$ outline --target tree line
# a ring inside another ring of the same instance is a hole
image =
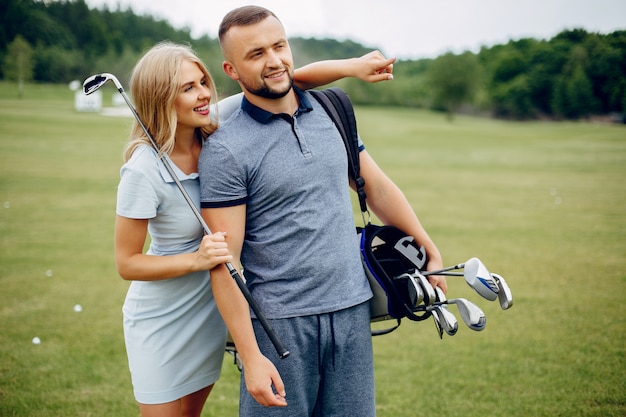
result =
[[[366,84],[356,80],[343,80],[340,85],[349,92],[355,103],[363,105],[386,105],[428,108],[446,112],[450,118],[457,113],[486,114],[508,119],[578,119],[596,115],[624,115],[626,111],[626,29],[607,34],[590,33],[582,29],[565,30],[548,40],[525,38],[498,45],[482,47],[478,52],[448,53],[429,59],[399,61],[394,68],[395,78],[392,83]],[[174,28],[168,22],[149,15],[136,15],[132,9],[89,8],[83,0],[6,0],[0,7],[0,79],[17,81],[22,93],[25,82],[66,83],[74,79],[82,80],[94,72],[113,72],[126,86],[133,67],[142,53],[157,42],[165,39],[190,44],[211,70],[221,95],[228,95],[238,91],[238,86],[222,73],[221,66],[222,58],[217,39],[204,35],[193,39],[190,28]],[[290,42],[297,67],[316,60],[359,56],[373,48],[348,40],[291,38]]]

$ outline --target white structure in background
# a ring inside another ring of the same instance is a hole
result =
[[[102,91],[96,91],[89,95],[85,95],[82,90],[81,84],[77,79],[69,83],[69,88],[73,91],[75,91],[75,110],[79,112],[100,112],[102,109]]]
[[[115,91],[112,96],[112,103],[114,107],[126,107],[127,105],[124,99],[121,94],[120,94],[116,91]]]

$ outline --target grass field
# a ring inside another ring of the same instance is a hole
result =
[[[395,333],[374,339],[378,413],[379,417],[451,416],[626,416],[626,126],[583,123],[518,123],[459,117],[449,124],[442,115],[411,109],[359,108],[359,128],[370,153],[405,192],[449,265],[477,256],[493,271],[506,277],[516,304],[508,312],[478,297],[460,280],[449,278],[449,295],[469,298],[485,310],[488,324],[484,332],[472,332],[461,324],[457,336],[438,339],[432,321],[417,323],[405,321]],[[121,324],[121,308],[127,285],[114,271],[112,229],[121,153],[132,119],[73,111],[73,93],[65,86],[27,86],[25,98],[18,101],[16,85],[0,83],[0,416],[58,417],[97,416],[137,416],[125,355]],[[237,416],[238,372],[227,356],[221,378],[205,408],[204,416]],[[107,88],[105,99],[109,101],[115,90]]]

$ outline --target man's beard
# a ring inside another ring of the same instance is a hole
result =
[[[269,99],[278,99],[283,97],[287,95],[292,88],[293,84],[293,77],[290,72],[289,76],[290,80],[289,85],[283,90],[272,90],[264,81],[260,87],[255,88],[244,80],[240,80],[247,91],[257,96]]]

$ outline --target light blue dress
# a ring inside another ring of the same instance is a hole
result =
[[[210,283],[209,271],[193,273],[173,279],[155,281],[131,281],[123,307],[125,341],[135,397],[138,402],[146,404],[157,404],[173,401],[215,383],[219,379],[225,346],[226,328],[216,306]],[[142,145],[136,149],[129,161],[122,167],[117,199],[117,215],[135,219],[149,219],[148,230],[152,240],[147,254],[165,256],[196,251],[203,235],[201,226],[171,177],[157,157],[156,151],[147,145]],[[199,202],[199,182],[197,172],[187,176],[167,158],[193,201]]]

